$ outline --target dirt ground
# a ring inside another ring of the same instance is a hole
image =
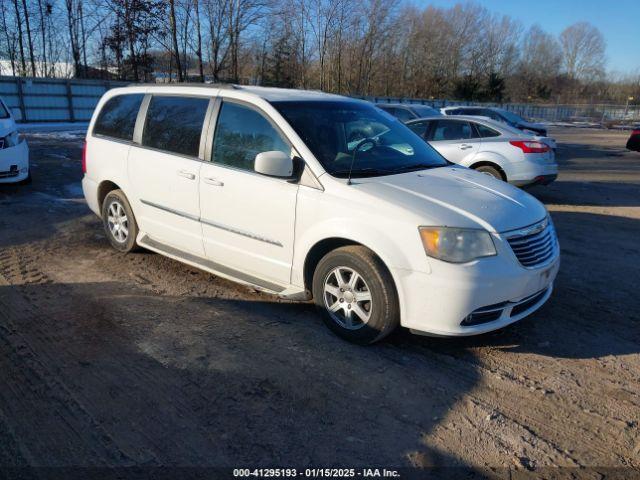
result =
[[[553,185],[530,190],[550,209],[561,241],[562,266],[551,300],[535,315],[499,332],[465,339],[433,339],[400,331],[381,343],[367,348],[348,344],[328,332],[309,304],[292,304],[255,292],[150,252],[122,255],[109,248],[99,221],[86,207],[79,184],[82,134],[29,134],[34,180],[31,186],[0,186],[0,466],[169,466],[228,467],[265,466],[365,467],[456,466],[506,477],[513,472],[559,466],[588,468],[569,470],[596,479],[604,470],[629,476],[640,464],[640,155],[623,149],[627,134],[608,131],[557,128],[561,174]]]

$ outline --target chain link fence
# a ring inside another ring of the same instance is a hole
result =
[[[490,103],[467,102],[437,99],[416,99],[396,97],[355,96],[353,97],[366,100],[376,103],[391,103],[420,104],[438,108],[449,106],[476,106],[499,107],[511,111],[531,120],[556,123],[588,124],[595,124],[603,126],[608,126],[614,124],[632,124],[640,122],[640,105],[592,104],[548,104]]]

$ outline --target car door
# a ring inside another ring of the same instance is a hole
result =
[[[428,133],[428,142],[442,155],[448,160],[454,163],[467,164],[473,159],[480,149],[481,143],[470,123],[464,120],[450,119],[436,120],[435,123]]]
[[[207,97],[195,97],[171,95],[155,95],[146,97],[140,115],[146,115],[141,132],[136,132],[137,140],[129,151],[128,166],[129,180],[137,202],[137,215],[141,229],[154,240],[200,256],[204,256],[199,204],[199,180],[204,148],[202,133],[211,98]]]
[[[209,161],[202,165],[200,184],[200,201],[202,229],[205,253],[210,260],[255,278],[267,280],[269,284],[250,281],[270,289],[276,289],[273,284],[282,286],[290,283],[293,250],[296,200],[298,185],[285,179],[268,177],[254,172],[254,160],[258,153],[277,150],[293,155],[292,146],[267,115],[253,106],[229,99],[219,99],[210,129],[213,133],[208,150]]]

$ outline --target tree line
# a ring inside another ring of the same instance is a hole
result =
[[[566,103],[579,102],[625,102],[629,97],[640,98],[640,70],[621,76],[606,72],[606,41],[598,29],[585,21],[570,25],[555,37],[536,24],[526,30],[518,21],[472,2],[458,4],[450,8],[420,7],[401,0],[0,0],[0,66],[2,74],[29,76],[61,76],[138,81],[184,81],[235,82],[275,86],[318,89],[342,94],[501,102],[518,101]]]

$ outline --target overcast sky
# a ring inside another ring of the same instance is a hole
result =
[[[622,73],[640,73],[640,0],[477,0],[478,3],[486,7],[492,12],[506,14],[520,21],[526,27],[536,23],[550,33],[557,35],[570,24],[581,21],[588,21],[597,27],[604,35],[607,45],[607,67],[609,71],[618,71]],[[461,0],[408,0],[413,4],[421,6],[431,5],[445,7],[451,7]]]

